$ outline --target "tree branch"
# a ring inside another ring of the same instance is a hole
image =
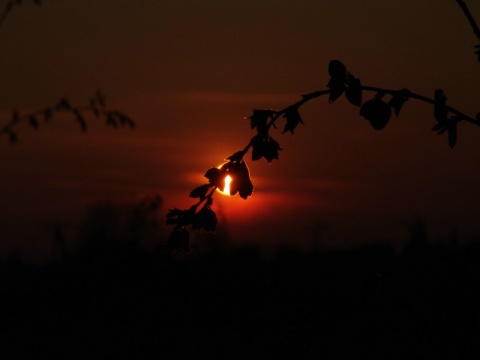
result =
[[[186,226],[191,225],[195,228],[213,229],[211,219],[205,216],[205,208],[197,212],[199,206],[206,201],[209,214],[213,214],[210,208],[214,193],[230,169],[241,164],[242,169],[247,169],[243,160],[244,156],[252,149],[252,160],[257,160],[263,157],[269,162],[278,157],[279,144],[271,138],[269,131],[279,118],[283,116],[286,120],[286,125],[283,132],[289,131],[293,133],[297,125],[302,122],[298,111],[299,107],[307,102],[325,95],[329,95],[331,104],[341,95],[345,95],[349,102],[354,105],[360,107],[360,115],[369,120],[371,125],[377,130],[381,130],[387,123],[393,110],[397,116],[404,103],[409,99],[413,99],[427,103],[434,106],[433,115],[437,122],[432,129],[440,134],[447,132],[450,147],[454,147],[456,143],[458,121],[466,121],[480,127],[480,119],[471,117],[456,109],[446,105],[446,97],[440,89],[435,90],[435,97],[431,98],[412,92],[406,89],[394,90],[360,84],[360,80],[349,73],[341,62],[335,60],[330,63],[329,70],[331,78],[328,89],[317,91],[302,95],[302,99],[278,111],[270,110],[255,110],[250,118],[252,129],[256,129],[257,134],[253,136],[245,147],[227,158],[228,162],[219,169],[213,168],[206,172],[205,176],[210,182],[194,189],[190,196],[201,199],[187,210],[171,209],[167,215],[167,224],[176,224],[175,228],[172,234],[173,238],[185,236]],[[238,189],[241,197],[245,199],[252,194],[253,187],[247,170],[238,171],[241,178],[238,182]],[[376,92],[372,99],[362,101],[362,91]],[[382,100],[384,95],[391,95],[391,100],[387,102]],[[214,188],[207,193],[210,187]]]

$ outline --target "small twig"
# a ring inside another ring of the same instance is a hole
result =
[[[7,3],[1,15],[0,16],[0,27],[2,26],[6,18],[10,12],[14,4],[14,2],[11,2],[11,1]]]
[[[10,13],[12,9],[15,5],[20,6],[22,5],[22,0],[11,0],[7,2],[0,16],[0,27],[2,26],[5,21],[5,20]],[[36,5],[41,5],[41,0],[33,0],[33,3]]]
[[[476,23],[476,22],[469,10],[466,4],[465,4],[463,0],[456,0],[456,1],[461,8],[470,24],[472,28],[473,32],[477,37],[480,41],[480,29]]]
[[[466,5],[463,0],[456,0],[456,1],[464,13],[472,28],[473,32],[480,42],[480,29],[477,24],[471,13]],[[477,49],[475,53],[478,55],[478,60],[480,63],[480,44],[475,46]]]

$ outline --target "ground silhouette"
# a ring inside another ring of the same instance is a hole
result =
[[[161,246],[148,251],[134,242],[119,241],[98,245],[89,241],[64,257],[42,265],[33,265],[13,259],[1,263],[1,324],[6,344],[4,350],[21,357],[45,355],[64,358],[114,357],[119,358],[157,358],[182,359],[203,354],[235,359],[260,358],[301,359],[330,354],[336,358],[372,356],[393,359],[430,358],[473,359],[479,322],[480,248],[477,242],[460,245],[455,243],[429,244],[417,223],[404,251],[397,253],[387,244],[375,244],[348,250],[303,252],[293,248],[279,248],[271,258],[264,258],[255,247],[217,248],[199,255],[166,252]]]

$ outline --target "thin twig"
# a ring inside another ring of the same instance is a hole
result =
[[[458,4],[464,13],[468,20],[472,28],[474,33],[480,42],[480,29],[476,23],[467,6],[462,0],[456,0]],[[480,44],[479,44],[475,46],[476,50],[475,53],[477,56],[478,61],[480,62]]]
[[[464,2],[463,0],[456,0],[456,1],[461,8],[470,24],[476,37],[480,40],[480,29],[476,23],[476,22],[469,10],[467,6]]]
[[[20,0],[11,0],[7,2],[0,16],[0,27],[2,27],[2,26],[5,21],[5,20],[10,13],[12,9],[15,5],[20,6],[22,5],[22,1]],[[36,5],[41,5],[41,0],[33,0],[33,3]]]
[[[0,16],[0,27],[2,26],[5,20],[11,11],[12,8],[15,3],[14,1],[9,1],[6,5],[4,9],[3,10],[2,14]]]

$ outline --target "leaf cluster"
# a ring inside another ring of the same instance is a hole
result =
[[[359,115],[366,119],[375,130],[380,130],[384,129],[390,119],[393,110],[397,118],[404,104],[410,98],[410,91],[404,89],[397,91],[390,91],[391,97],[388,102],[383,99],[387,91],[380,89],[372,99],[363,102],[363,89],[361,81],[350,73],[342,62],[338,60],[332,60],[329,64],[328,70],[330,77],[327,87],[329,88],[329,101],[333,104],[340,96],[345,95],[346,98],[352,105],[360,107]]]
[[[253,110],[253,114],[249,117],[251,129],[255,129],[257,133],[251,140],[250,144],[252,148],[252,160],[260,160],[263,156],[269,163],[274,159],[278,159],[278,151],[281,150],[278,142],[271,137],[269,133],[269,129],[275,118],[275,112],[271,110]]]
[[[207,170],[203,176],[209,181],[202,185],[195,187],[190,193],[190,197],[199,200],[196,204],[192,205],[189,209],[183,210],[175,208],[168,210],[166,224],[176,225],[169,241],[169,247],[183,250],[188,249],[188,231],[186,227],[190,226],[195,230],[202,230],[208,232],[215,232],[217,224],[217,219],[216,214],[212,209],[213,199],[213,195],[216,189],[223,189],[225,185],[225,179],[228,174],[231,178],[230,187],[230,195],[233,196],[238,194],[241,198],[246,199],[253,194],[253,185],[250,178],[249,170],[246,164],[243,160],[243,151],[238,151],[227,158],[228,162],[219,167],[214,167]]]
[[[294,135],[295,130],[299,124],[304,124],[299,112],[299,108],[304,101],[302,101],[288,107],[283,110],[278,112],[271,110],[253,110],[253,114],[248,119],[250,120],[251,128],[256,130],[257,134],[251,138],[250,142],[247,148],[252,147],[252,153],[251,157],[253,161],[263,158],[269,163],[279,159],[279,151],[282,150],[279,143],[271,136],[269,131],[272,126],[275,127],[275,121],[280,117],[285,118],[285,124],[282,133],[289,132]]]

